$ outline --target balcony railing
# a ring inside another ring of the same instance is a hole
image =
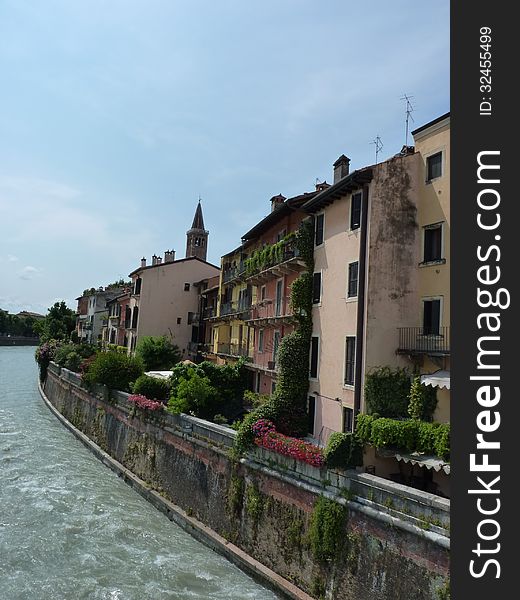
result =
[[[203,309],[203,319],[206,319],[214,317],[216,315],[216,311],[215,307],[211,306],[212,307],[207,307]]]
[[[240,277],[244,274],[246,269],[246,265],[244,261],[241,261],[238,265],[224,270],[222,275],[222,279],[224,283],[226,283]]]
[[[217,343],[217,353],[231,356],[244,357],[248,357],[250,354],[249,349],[246,344],[232,343]]]
[[[299,250],[294,239],[284,242],[280,248],[279,243],[272,245],[279,248],[270,255],[260,256],[265,249],[253,253],[249,260],[245,261],[244,266],[244,277],[249,278],[254,278],[263,273],[267,275],[267,272],[292,259],[299,257]]]
[[[220,309],[220,316],[223,316],[233,314],[244,313],[250,311],[251,307],[251,301],[248,299],[237,302],[230,302],[222,303]]]
[[[201,344],[200,344],[197,342],[190,341],[189,343],[188,341],[188,351],[192,353],[197,353],[200,348]]]
[[[263,322],[264,320],[287,319],[291,319],[293,315],[289,302],[285,302],[286,306],[284,308],[284,303],[282,299],[278,303],[276,301],[263,301],[251,307],[250,315],[248,320]]]
[[[426,354],[437,355],[446,355],[450,354],[450,326],[445,327],[441,327],[435,332],[431,332],[423,327],[414,327],[398,328],[399,336],[399,342],[398,353]]]

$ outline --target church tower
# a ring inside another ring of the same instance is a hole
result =
[[[209,231],[205,230],[202,211],[201,204],[199,199],[191,228],[187,232],[186,258],[194,256],[206,261],[207,253],[207,246]]]

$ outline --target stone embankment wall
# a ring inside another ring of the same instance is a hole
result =
[[[185,511],[186,519],[216,532],[216,538],[205,540],[244,567],[235,557],[241,551],[282,577],[268,581],[288,597],[357,600],[442,600],[448,598],[449,566],[449,500],[362,473],[320,470],[258,448],[239,462],[230,458],[229,449],[233,442],[234,430],[182,415],[167,415],[156,418],[134,413],[125,393],[115,392],[110,398],[107,389],[100,387],[90,392],[83,388],[77,375],[51,364],[44,388],[45,396],[63,416],[108,454],[148,484],[157,499],[163,498]],[[320,496],[332,499],[347,508],[341,536],[341,548],[333,560],[316,558],[309,536],[315,503]],[[230,554],[228,546],[238,549]]]

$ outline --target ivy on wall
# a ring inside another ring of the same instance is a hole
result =
[[[295,330],[283,337],[278,348],[277,359],[279,369],[276,388],[270,399],[260,407],[247,415],[239,428],[235,444],[235,450],[239,455],[253,444],[254,436],[252,426],[258,419],[263,418],[272,421],[280,433],[292,436],[301,436],[307,434],[307,397],[309,382],[309,354],[312,331],[312,275],[314,268],[314,222],[310,219],[303,222],[297,232],[294,233],[294,240],[300,257],[304,260],[307,270],[294,281],[291,287],[291,304],[296,324]]]

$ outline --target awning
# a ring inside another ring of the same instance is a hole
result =
[[[377,450],[377,455],[383,457],[392,457],[399,461],[402,461],[407,464],[417,465],[431,470],[432,469],[438,472],[442,469],[446,474],[450,474],[450,464],[443,461],[437,457],[433,456],[416,453],[408,454],[397,452],[390,449],[382,448]]]
[[[421,375],[421,383],[424,385],[429,385],[435,387],[450,389],[450,371],[444,370],[439,370],[431,374],[427,374]]]
[[[145,372],[145,375],[153,377],[160,379],[165,379],[169,378],[172,374],[172,371],[147,371],[149,372]]]

